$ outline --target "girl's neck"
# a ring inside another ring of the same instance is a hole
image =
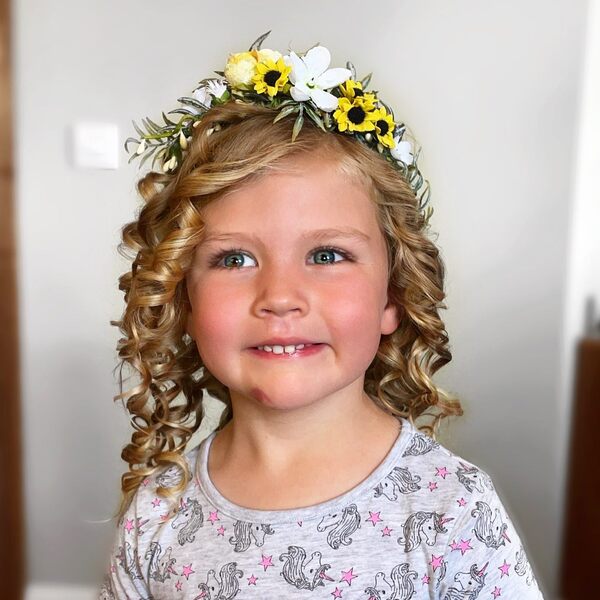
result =
[[[315,504],[344,493],[365,479],[383,460],[397,440],[401,421],[376,406],[367,395],[363,394],[359,401],[329,420],[322,414],[286,420],[282,414],[273,422],[241,419],[234,409],[234,417],[213,439],[208,459],[208,473],[218,490],[232,502],[251,508],[276,510]]]

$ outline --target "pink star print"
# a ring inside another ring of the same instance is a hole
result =
[[[382,520],[380,517],[380,512],[378,512],[374,513],[370,511],[369,510],[370,516],[366,521],[368,521],[372,522],[373,526],[375,526],[377,522],[381,522]]]
[[[126,533],[131,533],[131,532],[134,528],[134,522],[132,518],[132,520],[126,519],[126,524],[125,522],[124,529],[128,532]]]
[[[472,550],[473,549],[470,545],[470,539],[468,540],[462,540],[461,538],[461,543],[459,544],[458,549],[460,549],[461,553],[461,555],[464,555],[468,550]]]
[[[188,566],[184,565],[183,568],[181,575],[186,577],[186,580],[189,580],[189,575],[196,572],[192,570],[192,566],[191,562]]]
[[[145,478],[142,482],[142,485],[146,486],[150,483],[150,479],[149,478]]]
[[[253,575],[252,576],[248,578],[248,585],[256,585],[256,582],[258,578]]]
[[[175,583],[175,587],[177,591],[181,591],[182,589],[182,585],[181,581],[178,580],[176,584]]]
[[[429,564],[431,565],[434,571],[441,567],[443,563],[443,555],[438,556],[432,555],[432,558]]]
[[[436,467],[436,476],[441,476],[444,480],[446,476],[450,473],[445,466],[443,467]]]
[[[267,571],[268,567],[270,567],[274,566],[272,562],[272,555],[267,557],[264,555],[262,555],[262,559],[259,564],[264,567],[264,570]]]
[[[499,598],[497,597],[501,596],[501,588],[499,588],[495,586],[494,590],[492,593],[492,594],[494,597],[495,598]]]
[[[353,579],[359,576],[353,574],[353,566],[350,570],[346,571],[340,571],[342,572],[342,576],[340,581],[345,581],[350,587],[351,585],[352,579]]]
[[[504,564],[498,568],[501,572],[501,578],[506,575],[507,576],[509,576],[509,569],[511,565],[506,562],[506,560],[504,560]]]
[[[219,521],[220,519],[218,516],[218,511],[211,511],[207,520],[208,520],[212,523],[210,524],[214,524],[215,521]]]
[[[422,582],[425,586],[425,584],[429,584],[430,580],[430,577],[428,575],[424,575],[422,579]]]
[[[159,498],[155,498],[152,502],[151,504],[156,508],[157,507],[160,505],[161,501]]]
[[[169,514],[168,512],[160,515],[160,520],[164,522],[164,521],[168,520],[169,516]]]
[[[342,590],[336,587],[333,593],[332,591],[331,594],[334,597],[332,598],[338,599],[342,597]]]
[[[393,530],[386,526],[383,530],[382,528],[382,537],[385,536],[390,536],[390,535]]]
[[[223,526],[219,526],[221,527],[217,528],[217,534],[223,536],[225,531],[225,528]]]
[[[466,505],[466,501],[465,499],[461,497],[461,499],[457,500],[457,504],[458,503],[460,507],[464,507]]]
[[[428,485],[428,487],[430,491],[434,491],[438,487],[436,482],[430,482]]]

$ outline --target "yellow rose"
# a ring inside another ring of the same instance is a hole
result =
[[[263,49],[257,51],[258,56],[257,57],[259,62],[262,62],[266,60],[271,60],[276,63],[282,56],[280,52],[268,49]]]
[[[243,89],[252,89],[252,79],[255,73],[257,63],[256,52],[243,52],[230,55],[224,70],[224,75],[232,87]]]

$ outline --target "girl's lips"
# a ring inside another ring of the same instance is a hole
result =
[[[271,360],[292,359],[310,356],[320,352],[326,344],[320,343],[315,343],[301,349],[297,349],[291,354],[284,352],[280,354],[277,354],[256,348],[250,348],[249,350],[251,354],[267,360]]]

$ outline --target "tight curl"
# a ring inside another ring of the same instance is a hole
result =
[[[218,430],[233,418],[229,390],[204,367],[195,343],[185,330],[190,308],[185,279],[203,232],[202,207],[253,179],[272,171],[285,159],[304,153],[322,153],[333,165],[365,187],[377,208],[379,221],[388,249],[389,300],[397,306],[401,322],[394,333],[382,336],[377,354],[366,371],[364,389],[375,403],[390,414],[407,418],[414,424],[419,417],[418,428],[434,438],[442,418],[462,415],[459,401],[434,384],[431,376],[452,359],[444,324],[438,312],[444,308],[444,266],[437,246],[428,238],[426,221],[418,208],[417,197],[400,173],[385,159],[350,136],[324,132],[307,121],[295,141],[291,142],[292,117],[273,123],[273,110],[233,101],[208,111],[194,130],[185,159],[175,174],[150,171],[136,184],[144,202],[137,219],[124,226],[120,251],[132,261],[131,269],[119,278],[119,288],[124,292],[125,308],[121,320],[113,322],[123,335],[118,344],[121,369],[128,364],[139,382],[125,391],[122,376],[120,394],[114,399],[125,402],[135,432],[120,456],[130,467],[121,477],[122,496],[118,514],[122,516],[141,482],[161,468],[172,466],[180,472],[173,485],[158,487],[157,494],[177,502],[192,477],[184,455],[187,443],[204,419],[202,400],[205,392],[225,403]]]

